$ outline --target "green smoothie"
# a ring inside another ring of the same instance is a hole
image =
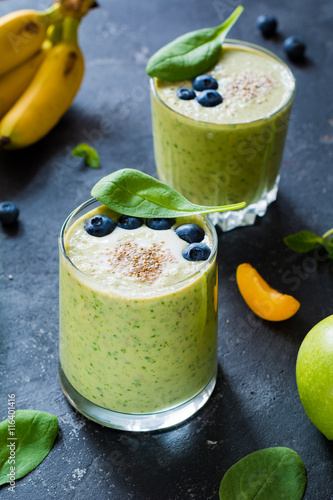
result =
[[[261,201],[267,206],[276,196],[278,176],[282,157],[290,112],[295,89],[295,81],[289,68],[278,58],[268,51],[247,43],[228,40],[224,42],[220,59],[214,68],[207,72],[218,82],[218,90],[223,98],[223,102],[215,107],[205,107],[200,105],[197,99],[183,100],[177,97],[176,92],[180,87],[192,88],[192,81],[168,82],[157,79],[151,80],[151,88],[153,132],[156,167],[159,178],[173,187],[193,202],[199,204],[217,205],[245,201],[249,207]],[[256,210],[259,215],[263,215],[262,206]]]
[[[60,243],[60,365],[68,381],[80,395],[101,408],[127,414],[149,414],[174,408],[196,396],[215,377],[217,362],[217,294],[216,271],[216,236],[208,220],[200,216],[177,218],[173,227],[167,230],[154,230],[144,225],[132,231],[117,227],[111,234],[98,238],[86,233],[84,226],[85,221],[96,214],[103,214],[115,221],[120,216],[94,200],[84,205],[65,223]],[[204,242],[211,250],[211,256],[205,261],[190,262],[181,256],[188,243],[176,235],[174,228],[185,223],[194,223],[204,229]]]

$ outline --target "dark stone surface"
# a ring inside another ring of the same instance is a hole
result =
[[[86,58],[85,80],[73,106],[55,129],[41,142],[23,151],[0,154],[0,200],[11,199],[19,205],[21,212],[19,225],[11,229],[0,228],[2,261],[1,274],[1,419],[7,416],[7,394],[16,393],[17,409],[31,408],[51,412],[59,417],[60,432],[53,450],[36,470],[16,483],[16,495],[2,487],[0,499],[36,500],[56,499],[81,500],[150,500],[217,499],[220,480],[228,468],[246,454],[267,446],[288,446],[299,453],[309,471],[305,500],[333,499],[333,445],[309,421],[299,400],[295,378],[295,365],[298,349],[306,333],[320,320],[332,313],[332,262],[294,254],[283,245],[282,238],[303,228],[322,234],[333,225],[332,197],[333,115],[332,107],[333,5],[331,1],[273,0],[266,5],[262,0],[245,3],[245,11],[232,32],[232,37],[260,44],[284,58],[281,39],[294,33],[303,36],[308,44],[308,58],[305,64],[291,64],[298,85],[285,152],[278,200],[255,226],[220,235],[219,262],[219,371],[217,387],[210,401],[197,415],[176,429],[153,433],[126,433],[104,428],[81,417],[66,402],[57,379],[58,311],[58,261],[57,238],[62,222],[70,211],[90,196],[90,189],[99,178],[118,168],[134,167],[154,175],[148,80],[144,72],[147,58],[162,45],[184,32],[217,24],[233,10],[237,2],[220,0],[210,1],[189,0],[129,1],[100,0],[101,6],[84,19],[80,31],[80,42]],[[235,271],[238,263],[251,262],[271,285],[297,297],[302,307],[295,317],[283,323],[273,324],[254,318],[241,299],[235,281]],[[84,166],[81,160],[71,158],[69,152],[77,143],[88,140],[96,146],[101,156],[102,169],[94,170]],[[272,40],[263,39],[254,24],[260,13],[274,14],[279,20],[279,36]],[[26,0],[1,1],[0,14],[37,4]],[[39,1],[37,6],[44,9],[49,2]]]

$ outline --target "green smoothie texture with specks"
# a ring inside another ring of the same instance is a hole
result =
[[[201,106],[196,99],[185,101],[176,97],[176,90],[181,87],[192,88],[192,81],[174,82],[166,82],[156,79],[151,81],[151,99],[155,160],[158,178],[170,185],[194,203],[212,205],[235,203],[243,201],[250,205],[274,189],[278,176],[281,163],[295,86],[293,75],[287,66],[279,59],[257,49],[250,44],[244,44],[230,41],[223,44],[220,61],[208,72],[219,82],[218,90],[223,97],[223,102],[217,106],[209,108]]]
[[[165,286],[156,287],[147,292],[148,287],[136,290],[135,285],[125,284],[132,289],[126,294],[123,288],[107,284],[83,273],[60,250],[60,362],[66,376],[75,389],[88,400],[104,408],[118,412],[133,414],[148,414],[173,408],[195,396],[208,384],[214,375],[217,364],[217,280],[215,255],[201,265],[193,275],[180,282],[176,281]],[[71,237],[79,226],[89,217],[89,213],[79,218],[64,235],[64,248],[69,249]],[[206,233],[211,230],[203,218],[199,217],[195,219],[200,222]],[[177,225],[190,221],[178,218]],[[155,231],[160,233],[163,242],[163,231]],[[110,213],[102,207],[102,213]]]

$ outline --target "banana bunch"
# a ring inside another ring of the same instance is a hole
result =
[[[31,145],[46,135],[58,122],[70,106],[81,84],[84,74],[84,58],[77,41],[77,33],[81,18],[93,4],[93,0],[58,0],[51,8],[43,12],[31,10],[22,10],[3,16],[0,21],[0,149],[18,149]]]

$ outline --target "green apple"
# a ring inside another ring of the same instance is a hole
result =
[[[328,439],[333,440],[333,314],[323,320],[313,327],[303,340],[299,350],[296,365],[296,378],[299,395],[304,408],[307,415],[312,422]]]

